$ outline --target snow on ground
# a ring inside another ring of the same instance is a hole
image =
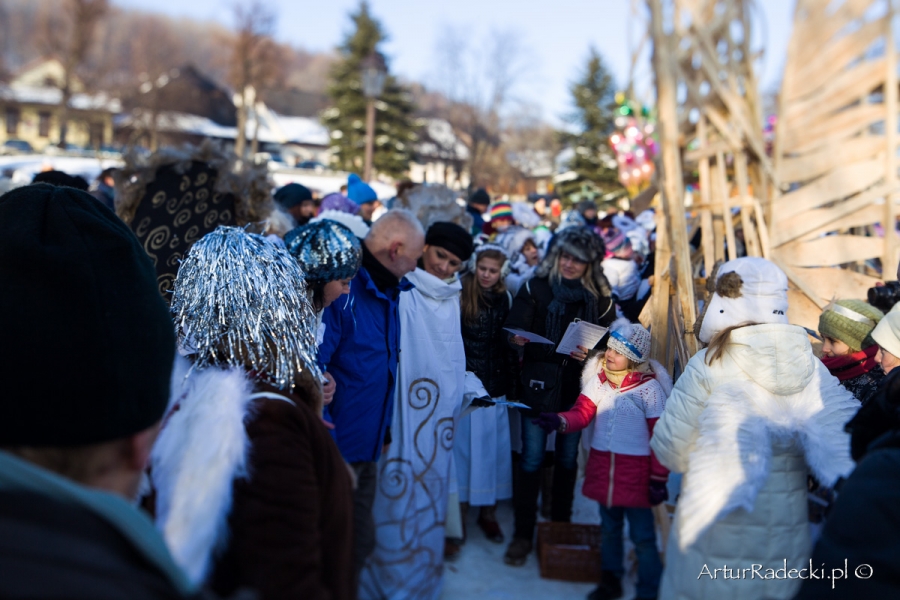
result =
[[[503,501],[498,507],[497,515],[503,532],[507,539],[503,544],[495,544],[487,540],[476,524],[477,508],[471,508],[466,519],[468,538],[459,557],[454,561],[445,562],[443,600],[468,600],[473,599],[512,600],[529,599],[554,600],[560,598],[583,599],[595,588],[597,584],[574,583],[540,578],[539,565],[535,552],[530,554],[525,565],[520,567],[507,566],[502,560],[513,531],[513,509],[511,501]],[[596,524],[600,522],[598,504],[582,496],[580,490],[584,479],[578,480],[573,511],[573,522]],[[633,572],[625,578],[623,600],[633,599],[635,592],[635,577]],[[630,553],[631,545],[626,534],[626,555]],[[629,573],[633,570],[629,564]]]

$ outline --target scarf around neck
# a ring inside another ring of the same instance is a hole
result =
[[[869,372],[877,366],[875,359],[878,349],[878,345],[873,345],[860,351],[848,355],[832,357],[822,357],[822,362],[833,376],[837,377],[839,381],[845,381]]]
[[[380,292],[384,293],[387,289],[399,286],[399,279],[383,265],[378,260],[369,250],[365,242],[362,243],[362,265],[367,271],[372,281]]]
[[[577,317],[594,324],[599,320],[598,300],[589,290],[585,288],[580,279],[572,280],[560,278],[555,280],[551,278],[550,282],[553,294],[553,299],[548,306],[547,313],[546,329],[547,337],[557,345],[560,341],[564,332],[564,323],[566,309],[569,304],[578,303],[583,303],[583,306],[579,307]]]

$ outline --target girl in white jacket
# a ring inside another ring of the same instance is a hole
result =
[[[810,542],[807,518],[807,475],[810,470],[827,487],[852,470],[848,436],[842,429],[859,405],[813,354],[806,331],[787,323],[787,278],[772,262],[759,258],[743,258],[725,263],[711,279],[716,288],[701,318],[698,338],[709,346],[693,357],[678,380],[654,431],[651,446],[660,462],[674,472],[685,473],[667,551],[660,598],[686,600],[787,599],[796,594],[801,580],[778,574],[809,567]]]

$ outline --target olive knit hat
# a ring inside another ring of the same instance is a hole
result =
[[[884,316],[881,311],[862,300],[848,299],[835,302],[829,305],[820,315],[818,329],[822,335],[842,342],[848,346],[853,352],[857,352],[872,345],[871,333]]]

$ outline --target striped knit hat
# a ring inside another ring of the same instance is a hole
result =
[[[502,202],[497,202],[491,205],[489,209],[490,219],[493,222],[499,219],[507,219],[511,221],[514,220],[511,203],[500,201]]]
[[[846,299],[829,304],[820,316],[818,329],[822,335],[845,343],[854,353],[870,346],[874,343],[870,336],[874,328],[884,316],[882,312],[864,301],[860,300]]]

